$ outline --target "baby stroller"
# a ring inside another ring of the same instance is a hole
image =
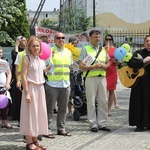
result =
[[[73,117],[74,120],[77,121],[79,120],[80,116],[84,116],[87,115],[87,106],[86,102],[85,89],[83,85],[82,84],[83,80],[82,71],[78,70],[80,71],[72,72],[71,75],[71,81],[74,93],[72,97],[72,101],[71,103],[74,108]]]

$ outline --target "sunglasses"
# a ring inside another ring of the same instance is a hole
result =
[[[107,41],[112,41],[112,39],[108,38],[110,39],[104,39]]]
[[[66,38],[64,37],[56,37],[57,40],[64,39]]]

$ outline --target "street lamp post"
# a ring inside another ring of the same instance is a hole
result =
[[[93,27],[97,26],[96,25],[96,21],[95,10],[95,0],[93,0]]]
[[[59,30],[63,22],[63,8],[64,0],[60,0],[60,8],[59,21]]]

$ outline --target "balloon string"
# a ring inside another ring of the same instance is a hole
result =
[[[50,60],[49,58],[48,65],[52,64],[51,63]]]
[[[52,68],[51,75],[52,73],[52,78],[56,79],[55,74],[53,70],[55,68]],[[50,58],[48,63],[51,67],[55,67],[53,65],[53,62],[51,62]],[[50,69],[51,71],[51,68]]]
[[[55,79],[56,79],[54,72],[52,72],[52,78]]]
[[[21,91],[21,86],[20,88],[18,88],[22,93],[23,91],[22,89]]]
[[[10,84],[11,85],[13,83],[14,79],[13,79]]]

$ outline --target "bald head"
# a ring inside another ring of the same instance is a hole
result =
[[[64,37],[64,34],[61,32],[57,32],[54,37],[55,40],[57,37]]]
[[[65,37],[63,33],[59,32],[55,34],[54,39],[55,44],[60,48],[63,48],[64,42],[65,44]]]

